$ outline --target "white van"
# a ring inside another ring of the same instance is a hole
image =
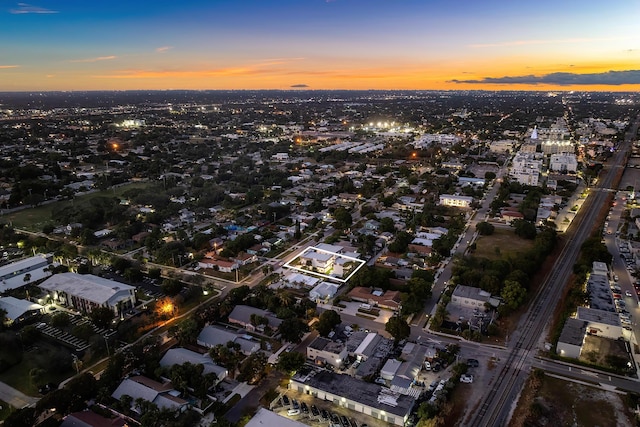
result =
[[[371,310],[371,308],[372,308],[370,304],[362,303],[360,306],[361,309],[366,310]]]

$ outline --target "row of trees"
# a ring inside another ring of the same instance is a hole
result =
[[[499,295],[504,299],[500,309],[504,313],[515,310],[526,301],[526,296],[531,284],[530,280],[556,245],[556,232],[551,228],[545,228],[535,235],[533,247],[525,252],[521,253],[503,255],[500,259],[494,260],[472,256],[457,257],[452,270],[455,283],[476,287],[480,288],[494,295]]]

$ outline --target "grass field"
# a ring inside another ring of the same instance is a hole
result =
[[[35,232],[42,231],[43,226],[52,221],[52,212],[73,204],[81,206],[88,203],[92,199],[98,197],[118,197],[127,191],[133,189],[146,189],[154,184],[150,182],[136,182],[105,191],[100,191],[76,197],[75,200],[67,200],[55,202],[40,206],[23,210],[4,216],[1,220],[6,223],[11,223],[16,228],[24,229]]]
[[[494,233],[489,236],[479,236],[476,242],[476,249],[473,254],[474,256],[483,257],[490,259],[498,259],[510,254],[523,253],[534,246],[533,240],[523,239],[515,235],[513,229],[505,229],[496,227]]]
[[[23,353],[22,361],[18,364],[9,368],[0,374],[0,380],[30,396],[39,396],[38,387],[51,382],[57,384],[75,373],[75,371],[70,370],[62,374],[52,372],[52,369],[47,369],[50,367],[52,354],[56,351],[56,347],[49,343],[43,340],[39,340],[37,344],[37,348]]]

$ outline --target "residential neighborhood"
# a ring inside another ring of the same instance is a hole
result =
[[[4,93],[0,99],[0,311],[3,315],[0,352],[0,416],[6,426],[259,426],[380,426],[475,425],[471,420],[493,417],[490,425],[507,425],[505,403],[510,392],[525,399],[552,377],[602,384],[620,394],[640,393],[640,353],[638,349],[640,274],[638,93],[501,93],[369,91],[123,92],[112,99],[110,93],[59,93],[46,97]],[[633,404],[613,425],[632,425],[639,419]],[[518,417],[533,417],[530,401],[522,400],[514,410]]]

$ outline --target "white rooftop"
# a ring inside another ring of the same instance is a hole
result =
[[[67,294],[76,296],[83,299],[94,302],[100,305],[105,304],[124,291],[128,294],[129,291],[134,291],[134,287],[116,281],[88,274],[84,275],[73,273],[61,273],[53,276],[42,283],[39,287],[51,291],[63,292]]]
[[[254,416],[244,427],[271,427],[275,426],[280,427],[307,427],[306,424],[284,417],[275,413],[264,408],[260,408]]]
[[[21,316],[26,312],[34,310],[39,310],[43,309],[43,306],[26,300],[19,299],[9,296],[7,297],[0,297],[0,309],[3,309],[7,312],[6,317],[12,321]]]

